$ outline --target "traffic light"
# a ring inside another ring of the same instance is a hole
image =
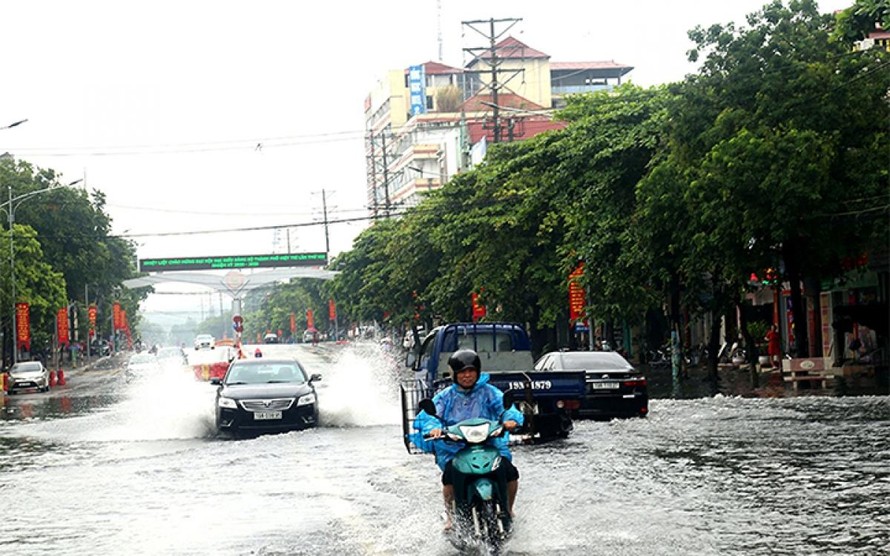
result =
[[[779,279],[777,271],[773,268],[768,268],[765,270],[764,279],[762,280],[762,284],[768,286],[774,286],[779,284]]]

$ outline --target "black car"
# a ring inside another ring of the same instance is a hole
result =
[[[218,431],[236,436],[269,432],[282,432],[313,427],[318,424],[318,405],[314,382],[321,380],[321,374],[308,375],[297,360],[289,358],[251,358],[233,360],[223,379],[213,378],[209,382],[218,386],[215,403],[216,426]]]
[[[586,386],[585,393],[579,409],[573,412],[573,418],[588,418],[645,417],[648,413],[648,394],[646,378],[640,373],[620,354],[610,351],[579,351],[575,352],[551,352],[544,355],[536,362],[535,369],[542,371],[585,371]]]

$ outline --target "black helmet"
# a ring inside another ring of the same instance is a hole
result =
[[[479,373],[481,373],[481,361],[479,356],[474,350],[468,349],[462,349],[453,353],[448,361],[448,365],[455,374],[468,367],[472,367]]]

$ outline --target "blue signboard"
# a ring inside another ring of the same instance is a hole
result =
[[[409,66],[409,77],[408,81],[410,97],[411,113],[413,115],[422,114],[426,112],[425,77],[424,67],[421,65]]]

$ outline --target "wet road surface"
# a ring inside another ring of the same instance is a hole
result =
[[[295,352],[309,371],[324,375],[319,388],[322,428],[237,441],[217,439],[212,422],[213,387],[182,371],[127,385],[115,365],[69,374],[68,384],[47,394],[26,393],[4,398],[0,423],[0,496],[5,510],[0,525],[0,549],[11,554],[395,554],[455,554],[441,534],[441,499],[438,470],[429,456],[408,455],[401,441],[395,369],[371,346],[280,346],[263,347],[265,351]],[[607,422],[578,422],[569,440],[514,448],[514,460],[521,473],[516,529],[507,553],[520,555],[587,554],[622,555],[885,554],[890,544],[890,401],[886,396],[754,399],[717,396],[699,399],[652,400],[650,418]]]

